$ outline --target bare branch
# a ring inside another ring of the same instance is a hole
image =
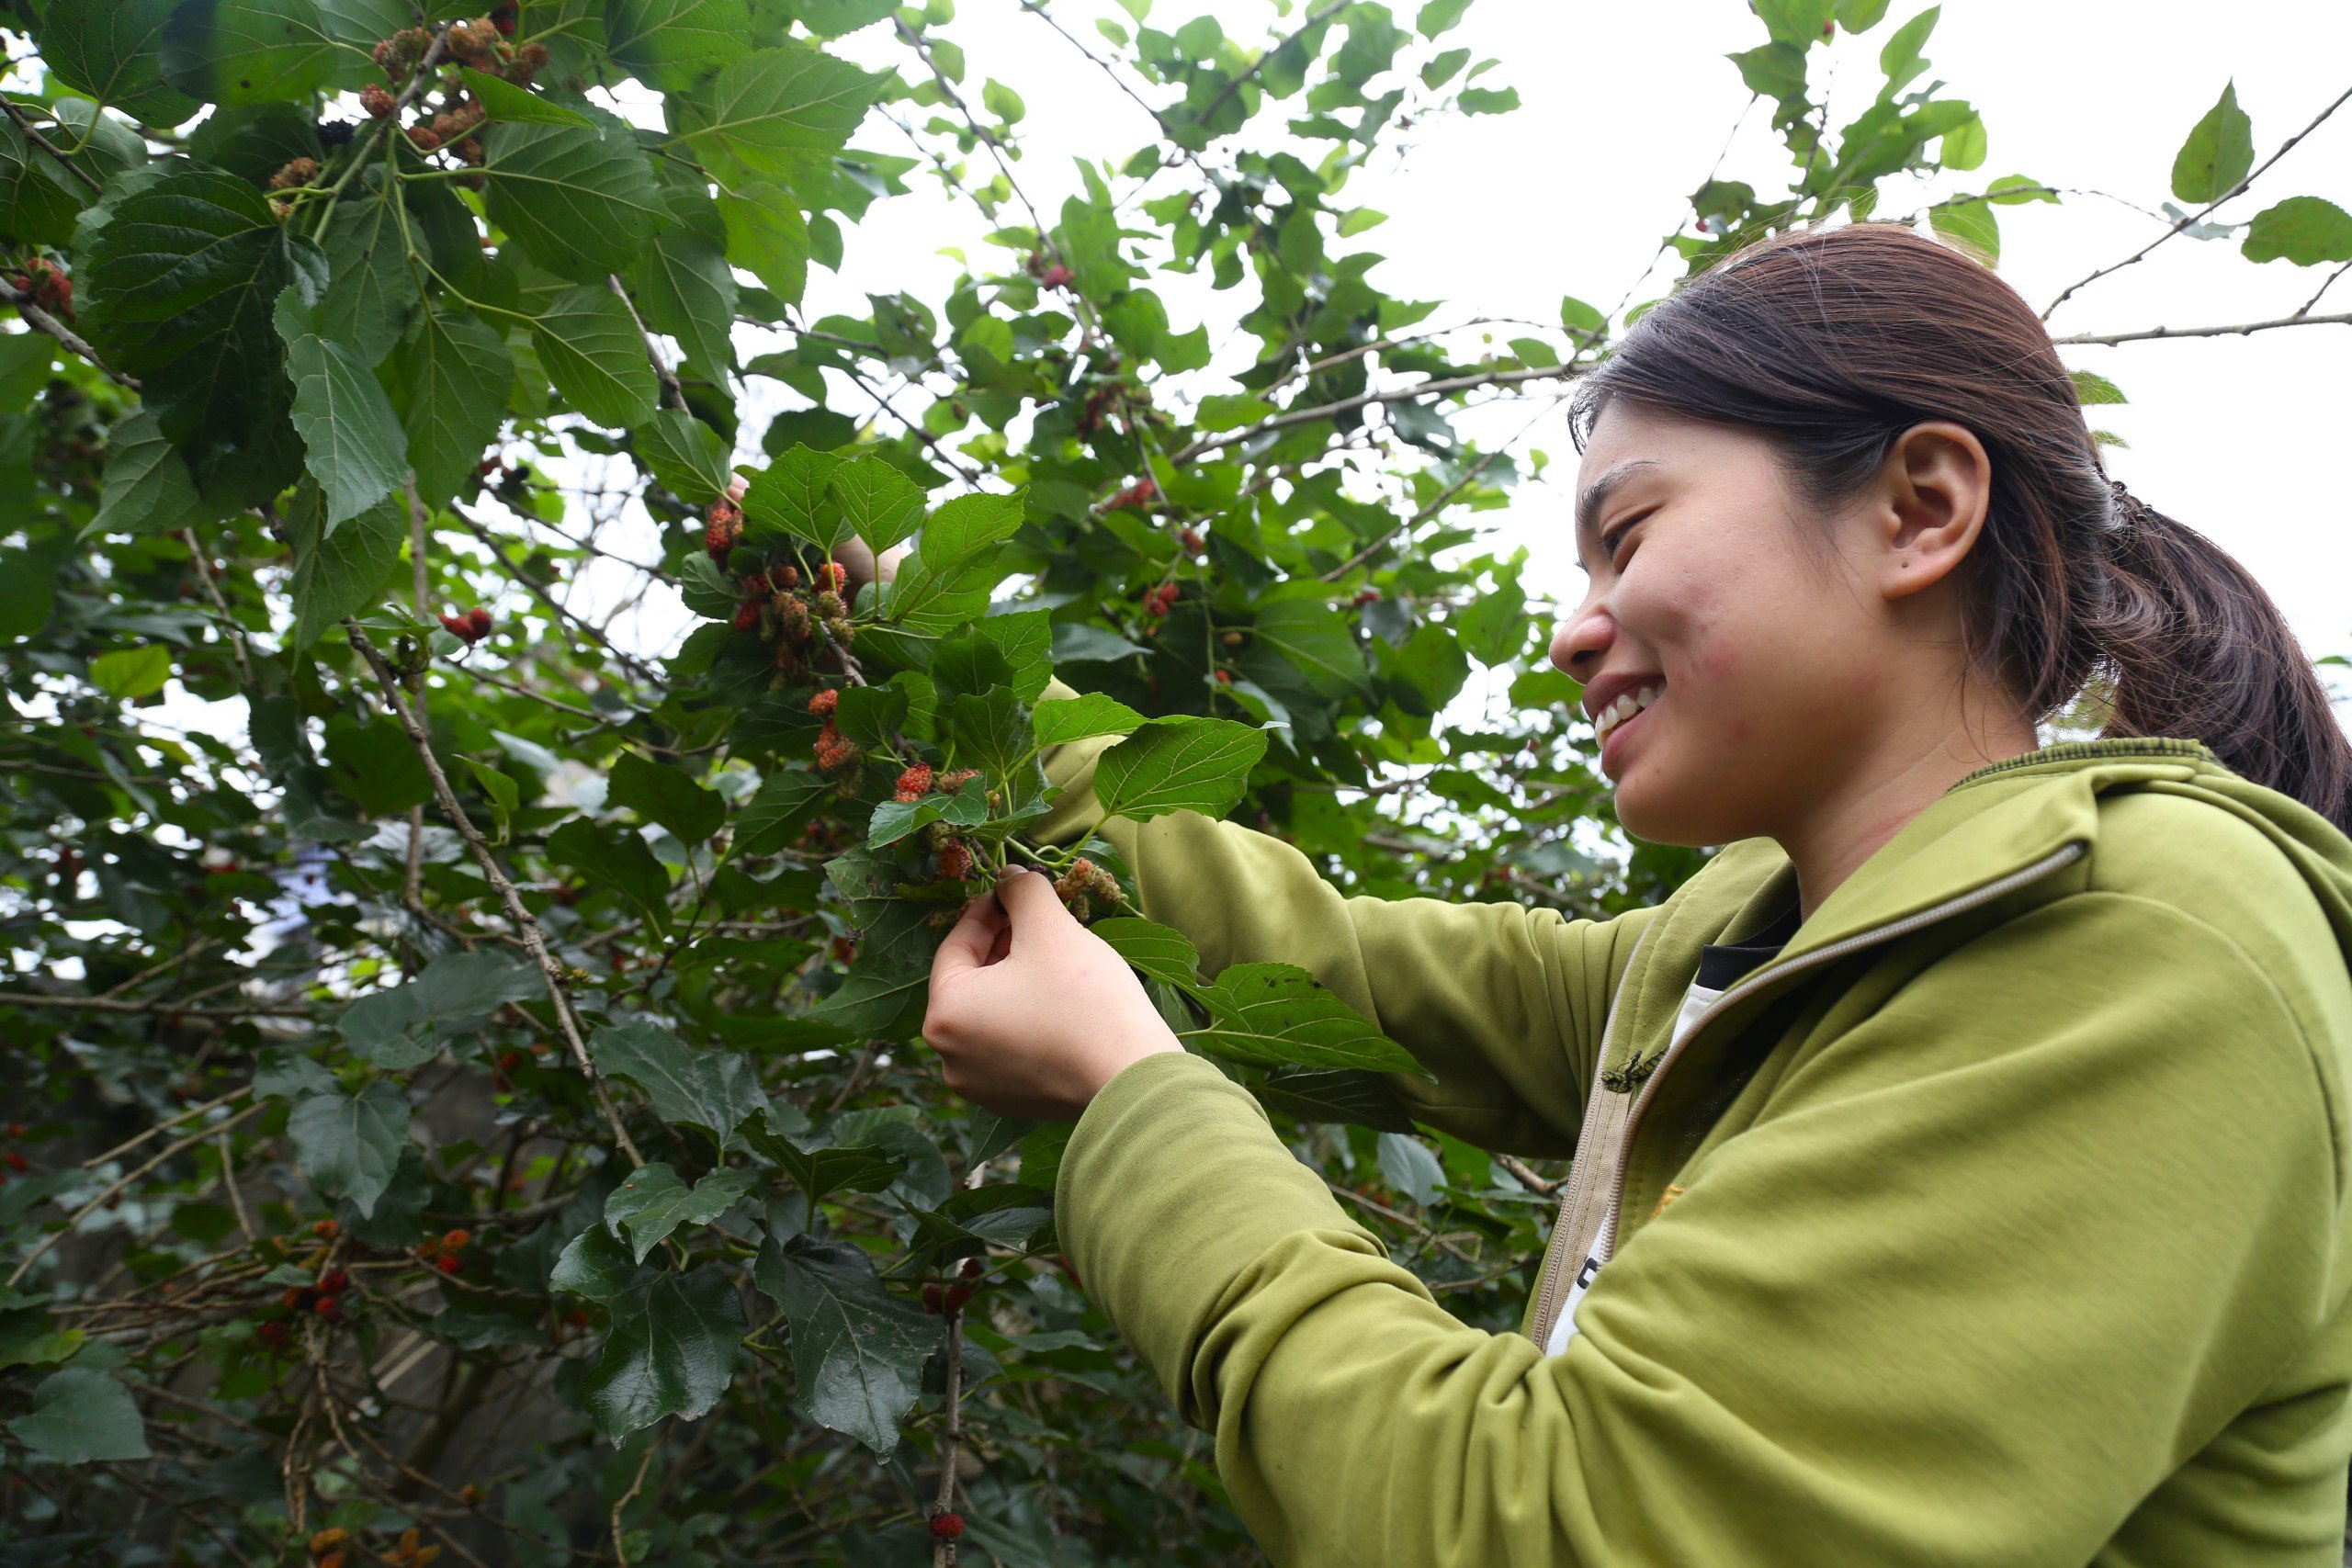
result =
[[[2045,322],[2057,308],[2076,292],[2098,279],[2141,261],[2154,250],[2250,187],[2263,174],[2352,97],[2352,88],[2348,88],[2301,130],[2290,137],[2271,156],[2230,188],[2197,212],[2179,219],[2142,249],[2120,262],[2096,271],[2063,290],[2040,315]]]
[[[2166,339],[2245,335],[2267,330],[2318,324],[2352,324],[2352,313],[2327,315],[2297,315],[2256,322],[2193,328],[2159,327],[2111,334],[2080,334],[2053,338],[2052,343],[2063,345],[2110,345],[2130,342]]]
[[[345,638],[368,664],[394,713],[408,734],[427,773],[441,811],[462,836],[539,970],[552,1002],[557,1024],[592,1092],[618,1146],[638,1168],[646,1162],[625,1129],[590,1055],[571,1003],[564,969],[548,949],[542,928],[522,901],[518,890],[497,862],[487,840],[458,800],[418,716],[404,697],[399,678],[354,618],[345,617]]]
[[[678,377],[663,361],[653,335],[647,328],[619,276],[616,273],[607,275],[607,286],[628,310],[643,342],[648,356],[661,387],[661,401],[664,407],[684,411],[685,404]]]
[[[16,308],[29,325],[53,338],[69,350],[93,366],[116,383],[134,390],[140,389],[141,384],[139,380],[113,370],[89,344],[51,313],[35,303],[31,295],[0,279],[0,299]]]
[[[1332,0],[1329,4],[1310,14],[1288,38],[1262,51],[1244,73],[1229,80],[1196,119],[1204,128],[1241,87],[1260,76],[1272,54],[1298,40],[1317,27],[1353,4],[1356,0]]]
[[[566,607],[542,586],[519,573],[505,559],[500,540],[482,525],[453,503],[448,510],[489,550],[495,564],[514,581],[530,592],[561,622],[576,628],[641,680],[659,687],[666,684],[661,674],[638,658],[616,647],[601,629]]]
[[[0,96],[0,107],[16,124],[27,140],[53,157],[94,194],[102,193],[103,185],[85,169],[73,162],[67,154],[52,143],[29,121],[17,104],[4,96]]]
[[[1484,372],[1468,376],[1424,381],[1408,388],[1367,393],[1329,404],[1292,410],[1244,428],[1204,437],[1174,453],[1171,461],[1179,464],[1272,431],[1322,420],[1370,405],[1411,402],[1447,393],[1487,386],[1503,386],[1570,378],[1582,372],[1578,365],[1568,365]]]

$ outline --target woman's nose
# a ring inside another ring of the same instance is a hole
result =
[[[1557,627],[1549,648],[1550,660],[1564,673],[1580,682],[1587,680],[1613,636],[1613,623],[1603,606],[1588,600]]]

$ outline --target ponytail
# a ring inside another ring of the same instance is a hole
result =
[[[2188,736],[2200,740],[2239,775],[2301,801],[2352,833],[2352,747],[2335,718],[2329,693],[2270,596],[2238,561],[2204,536],[2130,495],[2120,482],[2111,485],[2115,528],[2099,533],[2109,589],[2090,629],[2103,654],[2109,715],[2102,737]]]
[[[1964,565],[1963,656],[1996,677],[2037,726],[2086,695],[2105,701],[2105,736],[2194,739],[2243,777],[2291,796],[2352,834],[2352,743],[2334,716],[2325,686],[2271,599],[2240,564],[2199,534],[2134,500],[2106,477],[2074,383],[2039,317],[2007,283],[1972,256],[1898,223],[1868,221],[1781,232],[1743,248],[1683,283],[1639,320],[1607,358],[1576,385],[1569,425],[1579,449],[1608,400],[1620,396],[1682,417],[1755,429],[1776,447],[1793,491],[1826,515],[1872,480],[1897,437],[1922,420],[1954,420],[1978,435],[1992,459],[1991,494],[1983,535]]]

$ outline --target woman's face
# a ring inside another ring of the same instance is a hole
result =
[[[1898,457],[1892,484],[1864,495],[1850,513],[1825,521],[1806,514],[1786,491],[1772,448],[1748,430],[1679,419],[1621,398],[1603,406],[1577,474],[1579,560],[1589,574],[1585,596],[1551,644],[1554,664],[1585,684],[1584,711],[1596,720],[1620,692],[1659,691],[1639,716],[1603,734],[1600,767],[1614,787],[1617,816],[1629,833],[1653,842],[1703,846],[1803,830],[1821,805],[1922,726],[1922,704],[1945,714],[1958,649],[1934,639],[1958,631],[1951,581],[1927,594],[1914,591],[1946,574],[1958,555],[1910,550],[1893,498],[1910,502],[1914,477]],[[1804,555],[1799,534],[1828,527],[1826,570]]]

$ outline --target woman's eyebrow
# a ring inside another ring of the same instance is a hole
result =
[[[1584,562],[1584,547],[1593,535],[1599,515],[1612,491],[1635,470],[1657,466],[1657,459],[1633,458],[1617,464],[1601,475],[1577,501],[1575,510],[1575,530],[1578,547],[1577,563],[1579,569],[1589,572]]]

